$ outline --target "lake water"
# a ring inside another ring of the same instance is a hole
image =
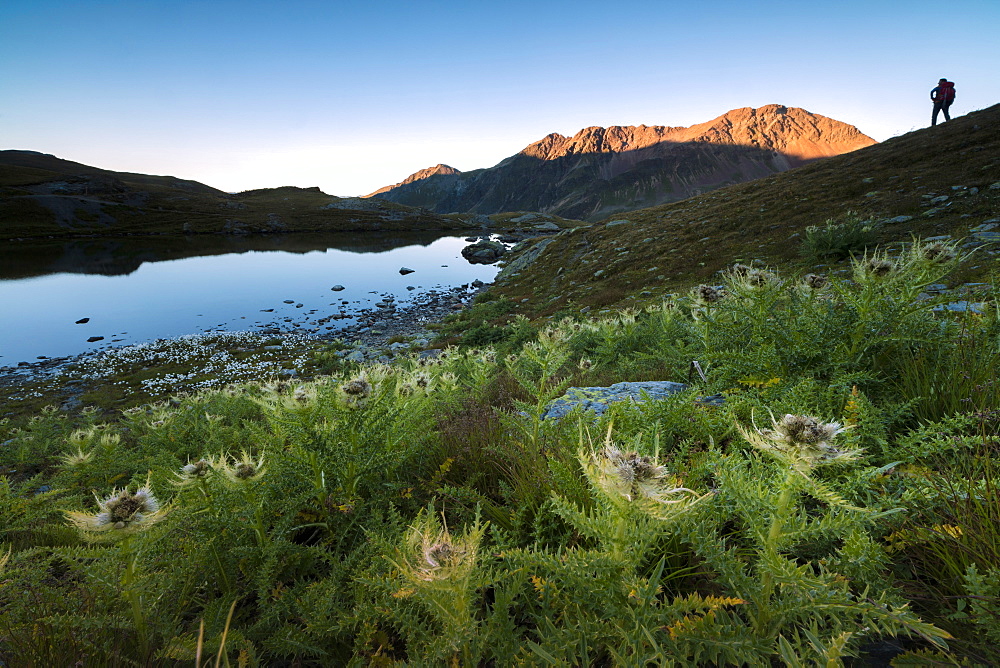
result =
[[[2,242],[0,250],[0,367],[47,357],[69,356],[116,346],[209,331],[254,331],[271,330],[332,333],[353,322],[352,318],[318,322],[331,315],[369,308],[389,294],[402,301],[434,289],[448,288],[479,280],[491,282],[499,269],[492,265],[470,265],[459,253],[468,242],[462,237],[399,233],[368,233],[360,234],[303,234],[256,237],[208,237],[96,239],[57,243]],[[400,275],[401,267],[413,269],[414,273]],[[330,288],[339,284],[346,289],[334,293]],[[104,337],[102,341],[88,342],[90,337]]]

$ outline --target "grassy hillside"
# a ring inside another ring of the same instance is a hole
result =
[[[565,308],[596,307],[657,301],[664,295],[710,280],[715,273],[735,261],[810,266],[818,261],[801,256],[807,226],[821,226],[829,219],[842,220],[850,211],[876,223],[870,243],[904,242],[914,235],[925,237],[949,235],[957,239],[971,237],[970,229],[1000,215],[1000,104],[932,128],[915,131],[876,145],[752,182],[736,185],[672,204],[629,212],[595,225],[565,232],[552,241],[529,267],[512,276],[509,271],[495,292],[517,303],[517,311],[530,316],[548,315]],[[978,259],[965,270],[969,280],[988,276],[996,264],[991,253],[980,251]],[[820,258],[818,263],[827,264],[836,258]]]
[[[444,216],[392,203],[332,197],[315,188],[283,187],[228,194],[199,183],[166,176],[155,176],[107,171],[47,155],[23,151],[0,151],[0,238],[13,238],[215,233],[236,234],[260,232],[463,229],[477,227],[462,216]]]
[[[994,306],[979,314],[934,310],[944,300],[920,299],[921,285],[947,277],[961,262],[953,244],[917,243],[898,259],[854,264],[850,280],[806,281],[733,271],[724,278],[726,297],[682,297],[646,311],[562,321],[502,348],[458,351],[346,371],[309,381],[268,378],[276,369],[255,356],[237,366],[260,381],[168,397],[111,415],[89,405],[79,412],[49,408],[0,422],[0,662],[7,666],[118,665],[224,665],[580,665],[585,666],[842,665],[856,655],[873,662],[904,652],[900,665],[995,665],[1000,658],[1000,480],[998,476],[1000,318]],[[562,420],[546,418],[546,406],[569,389],[652,379],[690,382],[688,389],[664,400],[614,403],[599,417],[578,407]],[[691,372],[691,359],[700,361],[705,379]]]

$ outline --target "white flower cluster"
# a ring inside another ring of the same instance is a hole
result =
[[[258,380],[263,376],[279,373],[289,361],[297,367],[309,359],[305,350],[314,339],[300,335],[284,335],[273,345],[281,347],[277,350],[261,350],[267,342],[274,341],[275,337],[253,332],[221,332],[215,333],[186,335],[173,339],[166,339],[106,350],[84,358],[78,366],[83,378],[96,380],[117,376],[138,365],[145,366],[173,364],[182,364],[188,369],[183,373],[167,373],[141,381],[142,390],[152,393],[170,392],[182,387],[188,390],[196,390]],[[252,354],[241,360],[233,351],[258,349]]]

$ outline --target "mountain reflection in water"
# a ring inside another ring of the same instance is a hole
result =
[[[444,290],[479,280],[490,283],[499,269],[493,265],[471,265],[460,256],[465,237],[407,233],[307,234],[232,237],[214,236],[84,239],[55,243],[6,242],[0,249],[0,306],[5,326],[0,329],[0,368],[39,358],[69,356],[109,347],[211,331],[293,332],[334,336],[340,328],[356,322],[355,316],[361,309],[372,309],[390,294],[401,306],[433,290]],[[400,275],[401,267],[413,269],[413,273]]]
[[[120,276],[134,273],[143,263],[236,253],[276,251],[291,253],[305,253],[333,248],[351,253],[379,253],[406,246],[428,246],[441,237],[440,233],[412,232],[356,233],[312,233],[257,235],[209,235],[88,238],[54,242],[25,241],[21,242],[7,241],[0,248],[0,280],[19,279],[58,273],[98,274],[108,276]]]

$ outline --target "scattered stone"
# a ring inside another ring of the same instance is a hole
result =
[[[85,317],[75,321],[75,324],[84,324],[89,323],[90,319],[89,317]]]
[[[399,272],[401,275],[405,275],[416,272],[412,269],[407,267],[400,267]]]
[[[344,358],[346,361],[360,363],[365,361],[365,354],[359,350],[355,350],[346,355]]]
[[[632,221],[625,219],[621,219],[619,220],[611,221],[605,224],[605,227],[611,227],[626,224],[630,224]]]
[[[593,278],[600,278],[605,274],[605,270],[599,270],[594,272],[593,276],[595,277]]]
[[[97,342],[103,340],[104,340],[105,337],[101,336],[92,336],[87,339],[88,344],[89,343]]]
[[[548,221],[543,223],[537,224],[533,226],[534,229],[540,231],[559,231],[561,228],[557,224]]]
[[[885,222],[890,223],[905,223],[913,220],[913,216],[904,215],[900,215],[890,219]]]
[[[331,287],[331,290],[337,292],[345,290],[345,286],[338,284]]]
[[[945,202],[949,200],[949,196],[945,195],[940,195],[942,196],[934,197],[929,201],[933,204],[937,204]]]
[[[284,302],[282,303],[289,304],[293,304],[296,302],[293,300],[287,299],[282,301]]]

